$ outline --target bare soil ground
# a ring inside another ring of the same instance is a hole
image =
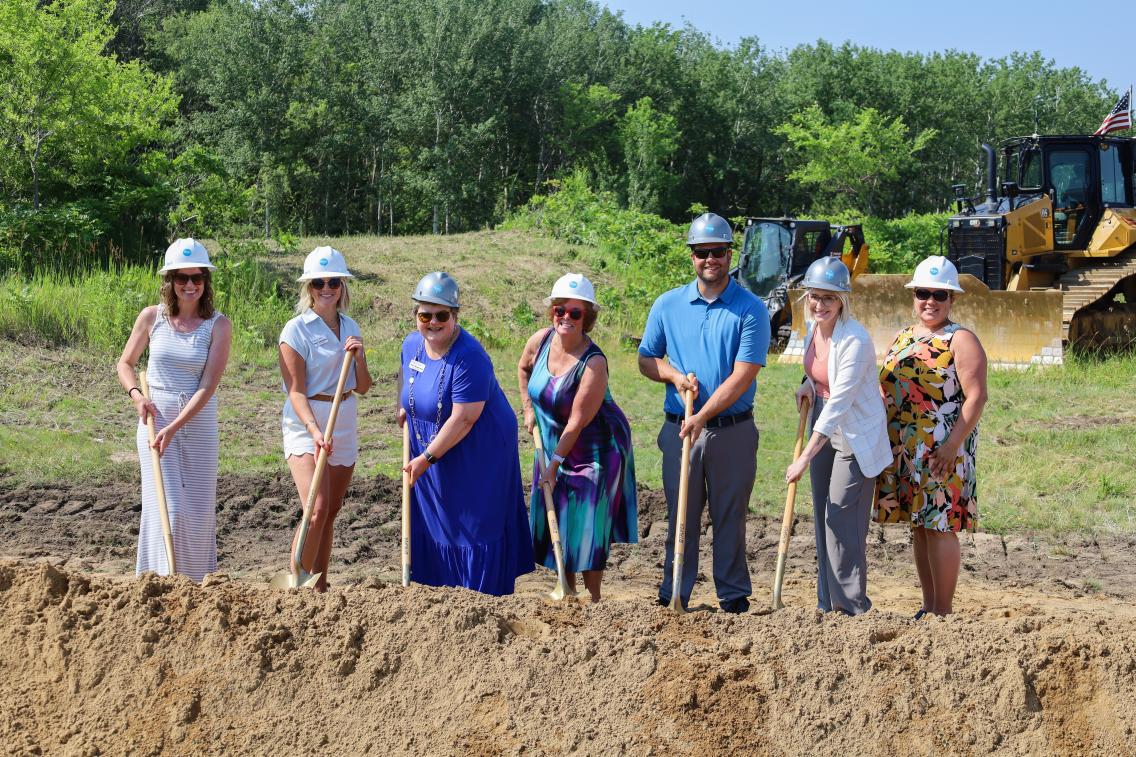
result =
[[[705,609],[680,618],[652,604],[661,570],[666,510],[659,492],[641,491],[640,545],[616,547],[600,605],[546,600],[554,578],[544,569],[519,581],[516,596],[497,599],[465,591],[399,587],[398,582],[398,485],[382,477],[356,480],[339,520],[329,594],[269,591],[266,579],[286,567],[290,527],[298,518],[298,499],[287,476],[226,476],[220,481],[218,527],[221,571],[199,588],[185,579],[133,578],[138,493],[132,484],[33,486],[0,490],[0,670],[0,743],[8,753],[213,753],[583,754],[1136,754],[1136,608],[1136,538],[964,536],[964,570],[955,617],[912,621],[919,600],[905,528],[872,528],[870,590],[876,609],[854,620],[815,612],[812,523],[801,521],[792,543],[783,611],[765,614],[780,523],[754,516],[749,522],[748,549],[755,590],[753,611],[740,617],[717,612],[711,584],[700,580],[692,604]],[[709,566],[710,525],[704,522],[703,565]]]

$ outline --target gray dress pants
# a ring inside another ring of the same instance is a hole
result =
[[[813,495],[815,536],[817,555],[817,586],[818,608],[824,611],[836,610],[849,615],[856,615],[867,611],[872,605],[866,591],[867,575],[866,540],[875,479],[863,476],[853,455],[837,433],[810,462],[810,477]],[[815,423],[824,406],[824,399],[817,398],[811,420]]]
[[[750,576],[745,551],[748,505],[755,478],[759,431],[751,419],[730,426],[719,428],[705,428],[691,449],[683,572],[681,578],[681,599],[684,607],[688,604],[698,572],[700,523],[703,506],[708,503],[713,532],[713,576],[718,600],[722,602],[749,596],[752,592]],[[662,581],[659,588],[659,599],[668,603],[672,597],[673,560],[682,446],[678,423],[665,421],[656,441],[662,453],[663,487],[668,506],[668,528]]]

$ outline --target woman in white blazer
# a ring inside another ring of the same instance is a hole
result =
[[[801,455],[786,471],[786,482],[797,481],[809,467],[813,494],[818,576],[817,589],[818,609],[857,615],[872,607],[866,591],[867,577],[866,538],[876,476],[893,462],[886,427],[886,414],[879,387],[874,346],[865,328],[850,316],[851,281],[848,270],[838,258],[826,257],[812,263],[804,279],[808,325],[805,354],[805,378],[796,394],[798,406],[807,398],[812,402],[812,434]]]

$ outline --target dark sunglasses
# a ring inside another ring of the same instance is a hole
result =
[[[712,256],[715,259],[722,259],[730,252],[731,248],[727,245],[722,247],[712,248],[708,249],[692,250],[692,254],[699,260],[706,260],[708,256]]]
[[[925,301],[929,299],[934,299],[934,301],[942,303],[948,300],[950,293],[946,290],[930,290],[921,288],[914,290],[914,296],[916,300]]]
[[[201,273],[192,274],[176,273],[173,276],[174,283],[178,285],[184,286],[191,282],[195,285],[201,285],[205,280],[205,274]]]
[[[419,311],[417,314],[418,321],[423,324],[427,324],[431,322],[431,320],[435,320],[439,323],[445,323],[449,321],[452,313],[448,310],[444,310],[432,313],[423,311]]]
[[[321,279],[317,278],[310,281],[311,286],[317,290],[323,290],[325,283],[331,290],[339,289],[342,283],[341,279],[335,278]]]
[[[555,306],[553,310],[556,317],[564,317],[566,314],[571,320],[578,321],[583,317],[584,311],[579,308],[568,308],[564,306]]]

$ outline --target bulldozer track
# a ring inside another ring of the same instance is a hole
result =
[[[1117,256],[1100,260],[1062,275],[1058,280],[1058,288],[1063,294],[1062,335],[1064,341],[1069,339],[1070,326],[1076,313],[1104,296],[1121,280],[1136,273],[1136,248],[1132,248]]]

